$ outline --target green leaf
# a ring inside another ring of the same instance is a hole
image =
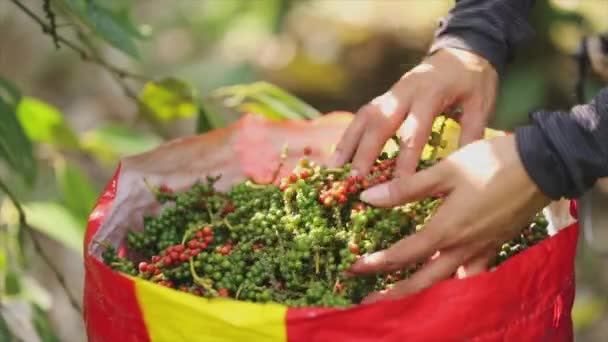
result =
[[[264,82],[256,82],[251,84],[230,86],[218,89],[214,94],[218,96],[227,98],[226,104],[235,106],[242,112],[250,111],[276,120],[289,119],[309,119],[317,117],[321,115],[316,109],[284,90],[272,84]]]
[[[58,109],[51,105],[37,99],[29,97],[23,97],[17,108],[17,115],[27,135],[34,141],[43,143],[47,143],[54,146],[66,148],[77,148],[79,144],[77,136],[71,128],[65,121],[63,116]]]
[[[83,22],[85,24],[96,32],[106,41],[116,48],[135,58],[139,58],[139,53],[132,37],[140,37],[134,33],[132,27],[126,26],[124,15],[121,11],[113,12],[99,5],[97,1],[87,0],[65,0],[65,4],[74,12],[78,15]]]
[[[197,119],[197,127],[196,132],[199,133],[203,133],[208,131],[214,128],[213,124],[211,123],[210,118],[209,116],[212,115],[202,104],[200,105],[199,106],[199,113]]]
[[[21,285],[20,281],[19,276],[18,274],[14,272],[9,270],[6,274],[5,276],[4,285],[5,286],[4,291],[7,295],[11,296],[18,295],[21,291]]]
[[[198,114],[198,109],[195,89],[184,81],[174,78],[166,78],[159,81],[147,82],[139,96],[141,103],[145,106],[144,110],[148,110],[152,112],[157,119],[164,120],[171,120],[191,117]]]
[[[57,159],[54,166],[57,180],[57,184],[64,204],[71,213],[82,222],[86,222],[89,215],[95,204],[97,197],[97,192],[94,187],[92,182],[85,173],[78,165],[62,159]]]
[[[2,89],[6,93],[5,100],[8,104],[14,107],[20,102],[22,96],[20,92],[16,86],[11,82],[7,79],[0,76],[0,97],[2,97]],[[9,99],[6,98],[9,97]]]
[[[14,336],[3,316],[0,313],[0,337],[2,337],[2,342],[18,342],[18,339]]]
[[[4,159],[13,170],[22,175],[28,185],[32,185],[36,175],[36,162],[34,157],[32,144],[27,137],[14,112],[14,107],[12,107],[0,98],[0,159]]]
[[[84,149],[88,151],[104,162],[115,163],[117,159],[130,155],[141,153],[149,150],[157,146],[162,143],[162,139],[158,137],[130,129],[127,127],[111,124],[109,124],[84,133],[81,137],[81,143]]]
[[[545,77],[540,68],[535,66],[531,66],[521,70],[515,70],[507,75],[503,83],[498,100],[496,113],[488,126],[495,129],[502,130],[511,130],[520,125],[529,123],[529,112],[537,108],[543,103],[545,91]]]
[[[28,219],[29,224],[34,228],[68,247],[73,249],[79,253],[81,252],[86,224],[80,221],[75,217],[70,212],[67,208],[57,203],[51,202],[31,202],[24,205],[24,209]]]
[[[33,305],[32,322],[42,342],[61,342],[53,330],[52,326],[45,311],[37,305]]]

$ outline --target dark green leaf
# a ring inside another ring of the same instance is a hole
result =
[[[522,70],[515,70],[507,75],[503,83],[497,105],[496,113],[488,126],[492,128],[502,130],[511,130],[519,125],[526,124],[529,119],[528,113],[535,109],[543,103],[545,88],[545,77],[540,68],[535,66],[531,66]]]
[[[125,156],[141,153],[149,150],[157,146],[162,143],[162,139],[145,133],[130,129],[128,127],[110,124],[96,128],[83,134],[81,138],[81,142],[84,148],[102,161],[114,164],[116,160]]]
[[[88,0],[64,0],[66,5],[79,16],[82,21],[96,32],[106,41],[118,49],[135,58],[139,58],[139,54],[136,45],[132,38],[139,36],[134,34],[133,29],[125,25],[124,13],[120,12],[115,13],[99,5],[96,1]]]
[[[13,334],[3,316],[0,313],[0,337],[2,338],[0,341],[5,342],[18,342],[18,340]]]
[[[203,105],[199,105],[199,113],[197,119],[197,127],[196,132],[199,133],[203,133],[213,129],[213,126],[209,118],[210,113]]]
[[[4,98],[7,103],[13,107],[17,105],[21,99],[21,94],[17,87],[11,82],[7,79],[0,76],[0,97],[2,97],[3,91],[6,93]]]
[[[17,295],[21,292],[21,287],[20,280],[18,274],[9,270],[6,274],[4,284],[5,285],[4,292],[8,295],[10,296]]]
[[[55,169],[57,182],[63,202],[69,211],[81,222],[85,222],[94,206],[97,198],[97,192],[88,176],[82,171],[78,165],[65,160],[57,160],[55,163]]]
[[[57,203],[51,202],[31,202],[24,205],[24,209],[26,213],[29,222],[32,227],[54,239],[68,247],[73,249],[79,253],[82,251],[82,246],[86,225],[71,214],[67,208]]]
[[[54,107],[44,102],[34,98],[28,97],[23,97],[17,109],[17,115],[27,135],[31,140],[65,148],[77,148],[79,144],[77,136],[64,119],[63,115]]]
[[[31,185],[35,179],[36,173],[36,163],[34,157],[32,144],[26,136],[22,127],[18,121],[14,111],[14,107],[12,107],[0,98],[0,159],[4,159],[12,169],[23,176],[27,184]]]
[[[33,305],[32,322],[42,342],[61,342],[53,330],[52,326],[45,311],[37,305]]]
[[[169,120],[192,117],[198,113],[198,109],[195,89],[184,81],[174,78],[167,78],[157,82],[153,81],[146,84],[138,97],[147,110],[151,111],[155,117],[161,120]]]

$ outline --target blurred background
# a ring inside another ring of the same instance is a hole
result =
[[[149,149],[167,140],[230,124],[242,111],[259,111],[270,117],[281,116],[276,99],[291,99],[288,94],[259,80],[276,85],[321,111],[354,110],[387,89],[424,56],[439,18],[453,6],[453,0],[174,0],[92,1],[93,7],[77,1],[7,0],[0,2],[0,96],[5,96],[5,110],[14,109],[26,137],[11,137],[17,148],[7,164],[0,163],[0,177],[22,205],[33,234],[25,234],[14,205],[6,196],[0,194],[0,272],[1,298],[0,341],[10,340],[8,331],[26,341],[85,341],[81,315],[73,309],[55,273],[41,255],[45,255],[63,277],[68,290],[80,302],[83,284],[82,241],[88,214],[121,157]],[[571,55],[584,35],[608,31],[608,0],[541,0],[531,16],[537,37],[520,48],[503,81],[493,128],[510,129],[525,121],[530,110],[567,108],[576,102],[574,87],[578,76],[576,63]],[[592,250],[581,240],[577,258],[577,295],[573,314],[577,341],[605,341],[608,334],[608,260]],[[592,76],[586,84],[589,97],[603,85]],[[297,101],[292,115],[313,110]],[[64,39],[74,43],[78,50],[70,49],[62,40],[56,50],[54,39]],[[55,28],[45,35],[36,19]],[[217,88],[254,83],[246,88]],[[0,134],[10,135],[0,126]]]

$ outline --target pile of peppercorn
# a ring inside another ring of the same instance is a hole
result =
[[[418,265],[389,274],[347,277],[342,274],[363,254],[381,250],[424,227],[426,221],[441,202],[441,198],[435,197],[393,208],[374,208],[358,200],[360,192],[371,186],[390,180],[395,164],[395,154],[382,153],[368,176],[349,176],[350,167],[331,169],[318,164],[305,156],[289,176],[275,184],[257,184],[247,181],[234,185],[226,194],[216,191],[214,187],[217,177],[209,177],[178,193],[164,186],[150,187],[158,201],[167,206],[158,216],[145,217],[143,231],[129,231],[126,241],[131,259],[118,257],[115,248],[106,244],[103,261],[115,270],[146,279],[163,286],[205,297],[226,297],[255,302],[277,302],[292,306],[319,306],[344,307],[357,303],[372,291],[383,289],[415,272]],[[502,246],[495,259],[495,265],[547,237],[547,220],[540,214],[527,226],[522,228],[521,235]],[[436,148],[443,144],[436,131],[428,142]],[[438,160],[434,157],[420,162],[420,168],[428,167]],[[303,152],[309,156],[310,148]]]

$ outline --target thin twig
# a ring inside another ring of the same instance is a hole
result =
[[[83,61],[96,64],[108,71],[116,82],[122,89],[125,96],[131,99],[137,104],[139,116],[145,119],[152,127],[158,135],[164,138],[169,138],[169,134],[165,128],[151,113],[150,109],[138,99],[137,94],[126,84],[126,79],[131,79],[143,82],[148,82],[149,78],[123,69],[110,64],[100,57],[98,54],[89,52],[84,48],[62,36],[56,31],[56,27],[48,24],[40,17],[33,12],[18,0],[10,0],[27,15],[41,26],[43,32],[52,36],[54,40],[62,43],[77,53]],[[77,25],[74,25],[77,35],[81,41],[87,45],[83,38],[84,34]]]
[[[56,16],[52,9],[50,0],[44,0],[43,5],[43,9],[45,13],[50,25],[49,28],[50,30],[46,33],[52,36],[55,47],[59,50],[60,46],[57,34]]]
[[[147,77],[117,67],[108,63],[100,57],[89,53],[75,43],[57,33],[55,35],[57,40],[74,51],[79,54],[80,58],[85,61],[100,65],[110,72],[121,78],[129,78],[145,82],[149,80]],[[45,34],[49,34],[52,30],[51,26],[44,22],[44,20],[37,15],[26,6],[18,0],[10,0],[28,16],[39,24]]]
[[[32,240],[36,253],[42,258],[56,278],[62,288],[66,294],[71,305],[78,313],[82,315],[82,309],[75,298],[70,292],[64,277],[54,264],[51,261],[51,259],[42,248],[40,243],[35,235],[31,226],[27,222],[26,216],[23,208],[15,196],[6,185],[4,182],[0,181],[0,190],[7,195],[17,210],[19,217],[19,221],[21,228],[26,230]]]

